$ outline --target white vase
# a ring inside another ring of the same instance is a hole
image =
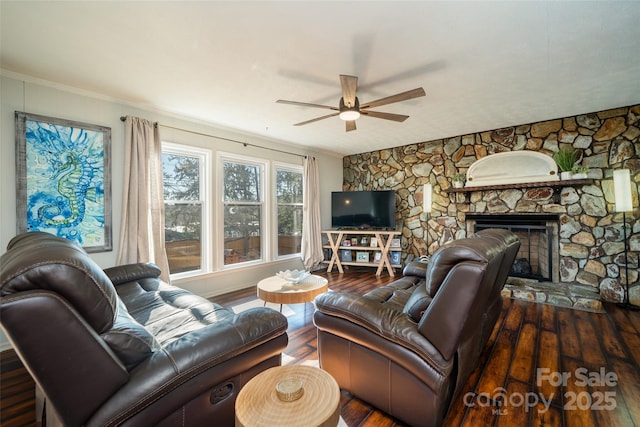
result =
[[[572,177],[572,172],[570,171],[562,171],[560,174],[561,181],[562,180],[570,180]]]

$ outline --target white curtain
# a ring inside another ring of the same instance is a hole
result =
[[[306,156],[303,163],[304,169],[304,174],[303,213],[302,242],[301,254],[302,260],[306,270],[311,270],[318,266],[324,259],[322,243],[320,207],[319,184],[319,173],[316,159],[312,157]]]
[[[118,260],[118,264],[125,264],[141,262],[152,262],[158,265],[162,271],[161,279],[169,283],[169,267],[164,242],[164,205],[161,148],[160,136],[157,126],[148,120],[134,117],[127,117],[125,121],[125,153],[123,211]]]

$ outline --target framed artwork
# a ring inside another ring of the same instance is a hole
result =
[[[390,254],[390,263],[393,265],[400,265],[401,259],[401,252],[396,251],[392,251]]]
[[[88,252],[112,251],[111,213],[111,129],[107,127],[36,115],[15,111],[16,135],[17,233],[28,231],[42,231],[57,235],[79,243]]]
[[[369,261],[369,254],[368,252],[358,251],[356,254],[356,262],[363,262],[368,263]]]

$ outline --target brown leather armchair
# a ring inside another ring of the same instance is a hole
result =
[[[35,232],[18,235],[8,244],[8,250],[0,259],[0,316],[3,328],[17,353],[46,397],[47,421],[58,421],[68,426],[234,425],[234,401],[242,386],[257,373],[281,363],[281,353],[287,344],[287,320],[282,314],[267,308],[254,308],[239,314],[182,289],[166,284],[158,279],[160,271],[154,264],[134,264],[101,270],[80,246],[47,233]]]
[[[316,297],[315,323],[318,329],[318,350],[321,367],[333,375],[341,388],[410,425],[432,427],[441,425],[452,400],[462,391],[462,387],[476,365],[501,310],[502,298],[500,294],[520,244],[515,235],[507,230],[486,230],[470,238],[453,241],[437,250],[428,263],[414,262],[406,266],[403,277],[388,285],[376,289],[362,296],[351,294],[331,292]]]

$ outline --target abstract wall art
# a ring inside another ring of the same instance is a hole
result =
[[[111,218],[111,129],[106,127],[25,113],[15,111],[16,133],[17,233],[28,231],[42,231],[57,235],[79,243],[88,252],[112,251]]]

